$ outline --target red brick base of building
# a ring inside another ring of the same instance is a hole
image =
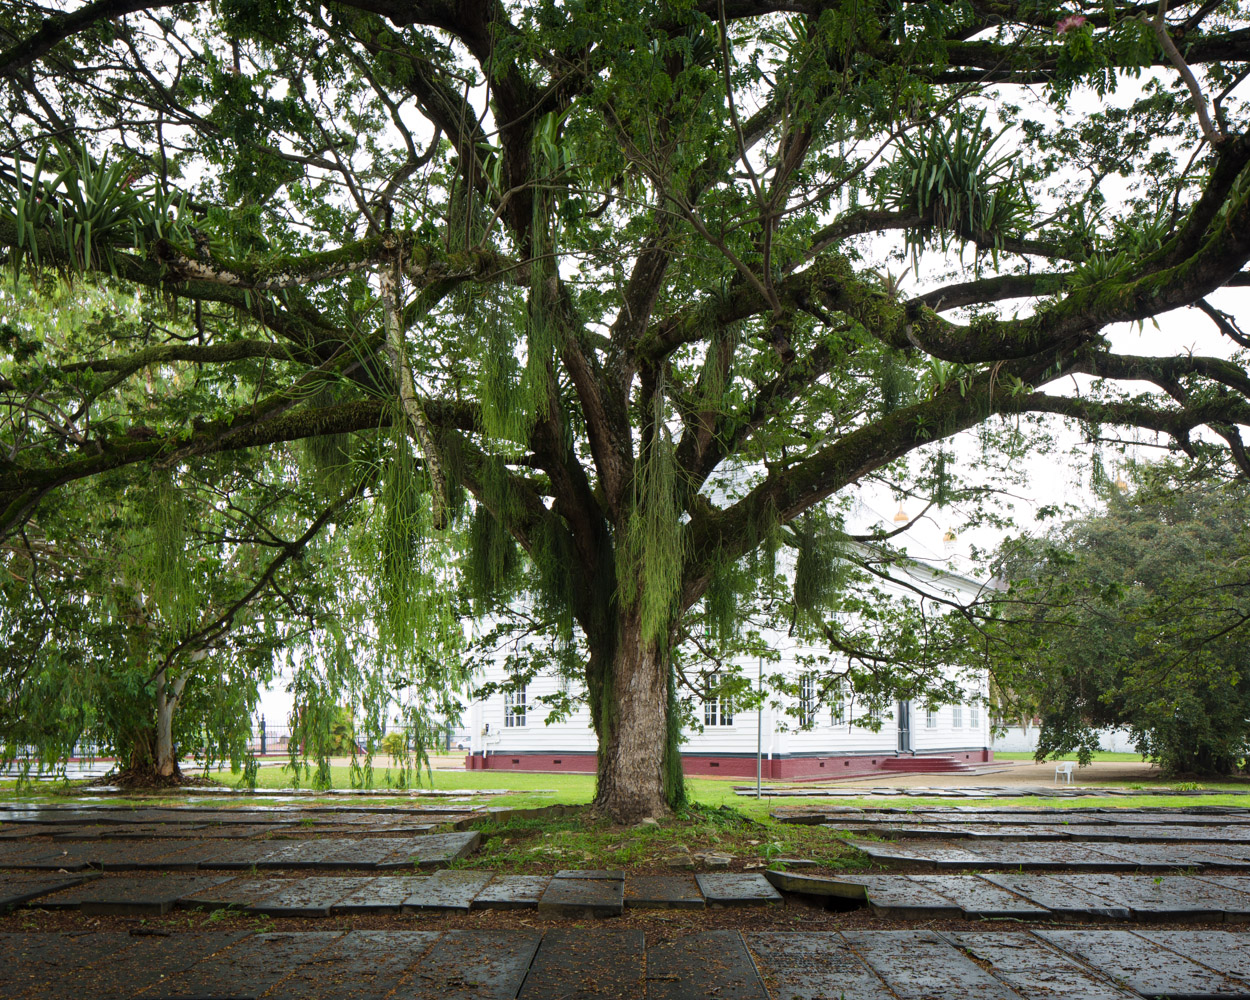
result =
[[[762,759],[762,777],[766,780],[823,780],[855,777],[875,773],[905,773],[910,770],[903,763],[910,755],[885,754],[869,755],[791,756]],[[466,755],[465,764],[467,770],[505,770],[541,772],[595,773],[597,766],[597,755],[577,752],[565,754],[511,754],[499,753]],[[756,758],[752,756],[724,756],[683,754],[683,769],[686,776],[754,778],[756,774]],[[917,773],[940,773],[938,768],[930,766],[940,759],[969,767],[994,761],[993,751],[988,749],[970,749],[915,756]],[[887,767],[886,761],[898,762]]]

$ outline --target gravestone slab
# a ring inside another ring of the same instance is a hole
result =
[[[625,881],[624,901],[626,906],[636,908],[688,909],[703,909],[706,904],[695,879],[688,875],[663,875],[659,876],[634,876]]]
[[[958,904],[922,884],[900,875],[863,876],[867,902],[873,913],[887,918],[907,920],[942,919],[961,919],[964,913]]]
[[[536,907],[550,880],[547,876],[514,875],[512,876],[496,876],[478,894],[471,903],[471,909],[511,909]]]
[[[0,996],[7,998],[26,997],[32,992],[60,979],[76,969],[92,964],[125,948],[132,940],[126,932],[101,932],[81,934],[32,932],[28,933],[0,933]]]
[[[746,944],[755,957],[758,969],[770,996],[776,1000],[827,1000],[834,997],[852,997],[856,1000],[894,1000],[881,979],[852,952],[839,934],[831,932],[780,933],[774,932],[756,932],[745,935]]]
[[[567,916],[585,915],[599,917],[618,916],[624,911],[624,881],[612,879],[594,879],[552,878],[538,901],[538,911],[552,915]]]
[[[13,824],[3,823],[0,827],[0,841],[18,840],[38,836],[46,836],[50,835],[54,837],[61,828],[53,825],[26,823]]]
[[[1025,842],[998,842],[989,841],[977,843],[977,853],[982,856],[981,864],[970,864],[965,867],[1040,870],[1056,870],[1074,868],[1129,869],[1137,866],[1103,851],[1103,847],[1119,847],[1120,845],[1098,845],[1098,850],[1076,843],[1050,843],[1033,845]]]
[[[1180,930],[1152,931],[1141,930],[1133,932],[1148,941],[1245,983],[1250,984],[1250,952],[1245,934],[1222,931],[1184,931]]]
[[[1074,875],[1066,876],[1072,884],[1105,897],[1129,909],[1136,920],[1219,921],[1225,916],[1223,903],[1228,902],[1242,912],[1250,911],[1250,897],[1206,882],[1184,876],[1170,875],[1149,876],[1137,875]],[[1230,894],[1235,898],[1240,897],[1239,903],[1225,899]]]
[[[0,843],[0,868],[11,869],[57,870],[78,871],[90,866],[87,861],[76,857],[71,857],[62,845],[18,842]]]
[[[581,1000],[585,998],[612,998],[616,1000],[643,1000],[646,994],[644,936],[641,930],[605,930],[596,929],[553,929],[545,933],[518,995],[518,1000]]]
[[[1212,852],[1221,845],[1192,846],[1179,844],[1164,845],[1123,843],[1100,843],[1097,848],[1098,854],[1123,862],[1123,869],[1166,872],[1177,869],[1228,863]]]
[[[512,1000],[518,993],[540,943],[541,935],[533,931],[498,930],[494,931],[448,931],[436,941],[403,983],[400,994],[404,1000]]]
[[[467,856],[478,848],[482,837],[478,831],[462,831],[409,838],[407,847],[394,852],[384,860],[377,863],[377,868],[406,868],[414,866],[422,868],[440,867]]]
[[[389,837],[338,839],[339,848],[323,852],[312,866],[319,869],[350,869],[373,868],[396,853],[406,850],[415,838]]]
[[[927,931],[846,932],[844,937],[856,954],[881,977],[899,1000],[1016,1000],[1020,996],[935,933]]]
[[[409,878],[410,892],[401,905],[405,912],[437,911],[468,912],[475,897],[490,882],[491,874],[487,872],[444,870],[425,877]]]
[[[267,849],[263,858],[255,862],[258,868],[313,869],[326,855],[349,850],[356,844],[356,840],[351,838],[320,839],[288,839],[284,840],[272,839],[262,842]],[[239,846],[249,847],[253,844],[247,843]]]
[[[315,998],[319,1000],[381,1000],[390,995],[440,936],[439,932],[417,931],[350,931],[293,971],[276,989],[278,996],[285,998]]]
[[[331,908],[331,913],[367,913],[400,912],[404,902],[412,893],[415,879],[409,876],[379,876],[357,881],[356,888],[334,903]]]
[[[181,897],[226,881],[226,877],[201,874],[167,874],[92,879],[80,885],[40,900],[40,907],[50,909],[80,909],[84,914],[99,915],[159,915],[169,912]]]
[[[994,975],[1005,982],[1022,997],[1050,1000],[1057,997],[1084,1000],[1134,1000],[1136,995],[1091,970],[1065,953],[1057,951],[1030,934],[973,932],[945,935],[956,945],[992,966]]]
[[[25,874],[10,873],[0,875],[0,912],[45,895],[78,885],[91,876],[81,875]]]
[[[1128,907],[1117,904],[1103,895],[1084,889],[1073,883],[1068,875],[1029,874],[1013,875],[1003,873],[982,875],[986,881],[1019,895],[1059,916],[1078,919],[1088,918],[1122,920],[1130,919],[1132,915]]]
[[[349,877],[307,877],[300,879],[290,880],[284,888],[250,905],[249,910],[274,916],[328,916],[332,905],[361,885],[361,879]]]
[[[188,932],[178,934],[175,942],[166,936],[134,936],[112,953],[89,964],[70,969],[43,987],[23,995],[23,1000],[128,1000],[141,990],[166,978],[183,972],[198,962],[246,937],[246,932]]]
[[[269,878],[244,878],[231,880],[206,888],[198,889],[179,898],[178,905],[185,907],[200,907],[210,910],[231,908],[246,909],[290,886],[292,880]]]
[[[848,876],[836,878],[800,874],[787,871],[768,870],[763,873],[765,878],[780,891],[819,896],[830,896],[861,900],[866,898],[865,885],[860,876]]]
[[[144,1000],[255,1000],[281,980],[313,960],[341,936],[343,932],[323,932],[309,931],[289,934],[273,933],[251,935],[229,948],[200,961],[185,971],[167,978],[144,992]]]
[[[1102,930],[1072,931],[1038,931],[1039,936],[1067,952],[1077,955],[1096,968],[1146,997],[1166,997],[1176,1000],[1192,997],[1244,997],[1249,990],[1246,985],[1175,953],[1164,959],[1156,943],[1130,932]]]
[[[554,878],[606,880],[623,881],[625,876],[623,870],[560,870],[555,873]]]
[[[259,839],[261,840],[215,840],[203,843],[199,861],[200,868],[207,870],[247,870],[253,868],[270,867],[267,863],[269,858],[290,844],[286,841]]]
[[[647,952],[647,997],[651,1000],[705,1000],[711,996],[721,1000],[769,1000],[752,958],[738,932],[723,930],[687,935],[653,945]]]
[[[783,903],[783,898],[762,874],[754,873],[707,873],[696,875],[697,884],[708,905],[719,906],[765,905]]]
[[[951,900],[962,910],[962,914],[970,919],[989,918],[1045,919],[1050,913],[1043,907],[975,875],[910,875],[909,879]]]
[[[1194,878],[1210,887],[1206,891],[1212,893],[1212,898],[1218,901],[1227,922],[1243,922],[1250,918],[1250,876],[1243,876],[1208,873]]]

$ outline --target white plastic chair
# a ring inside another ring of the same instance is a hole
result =
[[[1071,784],[1074,768],[1074,762],[1068,761],[1057,765],[1055,769],[1055,780],[1057,783],[1061,776],[1065,778],[1067,784]]]

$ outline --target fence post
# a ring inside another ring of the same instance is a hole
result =
[[[265,755],[267,747],[267,740],[265,716],[263,714],[260,718],[260,751],[261,755]]]

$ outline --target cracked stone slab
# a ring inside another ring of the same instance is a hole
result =
[[[970,932],[946,935],[952,942],[978,959],[991,965],[995,975],[1027,1000],[1053,1000],[1057,997],[1069,997],[1081,1000],[1136,1000],[1137,995],[1096,973],[1068,955],[1049,946],[1030,934],[1013,932]]]
[[[770,995],[778,1000],[826,1000],[833,997],[852,997],[856,1000],[895,1000],[880,977],[852,952],[840,934],[833,932],[784,933],[772,932],[756,932],[745,935],[746,944],[755,957],[757,966]]]
[[[643,1000],[646,994],[645,969],[645,936],[641,930],[593,929],[550,929],[543,937],[518,996],[518,1000],[578,1000],[609,997],[613,1000]]]
[[[864,876],[847,876],[836,878],[800,874],[788,871],[766,870],[763,876],[779,891],[810,895],[825,896],[862,900],[866,898]]]
[[[1166,997],[1172,1000],[1215,997],[1245,997],[1249,991],[1245,984],[1173,952],[1165,962],[1156,943],[1129,931],[1095,930],[1082,931],[1049,930],[1038,932],[1038,936],[1066,952],[1077,955],[1093,966],[1145,997]]]
[[[138,936],[119,946],[116,952],[102,957],[91,963],[67,970],[41,989],[24,995],[24,1000],[79,1000],[84,997],[93,1000],[127,1000],[146,988],[185,971],[195,964],[245,938],[248,932],[219,932],[183,932],[177,935],[177,945],[172,947],[170,938],[163,936]]]
[[[271,878],[243,878],[225,881],[207,888],[198,889],[179,898],[178,905],[186,907],[200,907],[210,910],[233,908],[246,909],[291,886],[291,880]]]
[[[986,881],[1021,896],[1059,916],[1075,918],[1094,918],[1120,920],[1130,919],[1132,915],[1128,907],[1116,903],[1105,896],[1075,884],[1068,875],[1031,874],[1015,875],[1002,873],[982,875]]]
[[[405,868],[413,866],[427,868],[444,866],[467,856],[478,848],[482,835],[476,831],[462,831],[443,834],[435,834],[409,838],[406,846],[394,852],[384,860],[377,863],[377,868]]]
[[[204,843],[198,866],[205,870],[247,870],[253,868],[267,867],[266,863],[269,857],[290,843],[286,841],[272,840],[237,840],[223,839]]]
[[[143,993],[144,1000],[255,1000],[284,978],[310,962],[343,935],[341,931],[327,932],[309,931],[296,933],[270,933],[251,935],[226,950],[217,952],[180,973],[167,978]]]
[[[0,912],[38,898],[39,897],[78,885],[91,876],[87,875],[23,874],[0,874]]]
[[[636,876],[625,880],[625,906],[635,908],[690,909],[703,909],[706,905],[695,878],[688,875],[662,875],[658,876]]]
[[[491,931],[448,931],[434,943],[404,982],[398,995],[405,1000],[512,1000],[520,989],[539,946],[541,936],[538,932],[514,930]]]
[[[613,879],[552,878],[541,896],[537,905],[539,911],[553,915],[568,916],[588,915],[597,917],[618,916],[624,911],[624,882]]]
[[[710,996],[722,1000],[770,1000],[751,956],[740,934],[736,931],[720,930],[687,935],[655,944],[648,950],[646,971],[648,1000],[707,1000]]]
[[[532,908],[537,906],[550,880],[547,876],[513,875],[509,876],[495,876],[472,901],[471,909],[507,909]]]
[[[1222,931],[1185,931],[1181,930],[1153,931],[1138,930],[1134,932],[1140,937],[1179,955],[1246,983],[1250,983],[1250,952],[1245,934]]]
[[[444,870],[425,877],[413,877],[409,879],[410,892],[401,905],[405,912],[436,911],[468,912],[475,897],[487,884],[493,876],[488,872]]]
[[[331,913],[396,913],[401,911],[404,901],[411,896],[417,877],[409,876],[377,876],[365,880],[355,879],[356,887],[331,906]]]
[[[880,976],[899,1000],[1018,1000],[1019,995],[937,934],[928,931],[845,932],[844,938],[859,957]]]
[[[962,915],[970,919],[988,918],[1045,919],[1049,914],[1045,908],[1002,887],[975,875],[909,875],[910,880],[950,900],[962,911]]]
[[[783,898],[763,875],[756,873],[707,873],[696,875],[697,884],[708,905],[730,906],[779,904],[784,902]]]
[[[227,880],[224,875],[178,874],[132,876],[119,878],[97,878],[40,900],[39,907],[49,909],[80,909],[84,914],[101,915],[160,915],[169,912],[182,896]]]
[[[300,966],[277,987],[277,995],[286,998],[315,998],[319,1000],[380,1000],[393,994],[399,984],[440,936],[439,932],[419,931],[363,931],[348,932]]]

